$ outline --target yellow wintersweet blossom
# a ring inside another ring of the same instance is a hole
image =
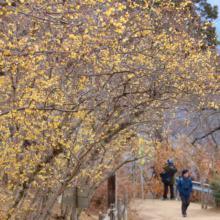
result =
[[[15,7],[4,7],[0,13],[4,30],[0,34],[0,86],[1,90],[0,103],[0,164],[8,192],[13,197],[8,197],[9,206],[4,208],[5,212],[0,212],[0,219],[19,218],[48,219],[53,212],[58,197],[69,186],[91,182],[91,190],[96,188],[107,175],[115,169],[115,162],[119,161],[123,163],[132,158],[139,158],[139,150],[145,155],[154,156],[153,142],[143,138],[143,148],[141,151],[137,136],[144,131],[150,137],[153,131],[161,127],[162,122],[176,117],[176,112],[182,103],[191,103],[192,97],[197,97],[195,109],[207,105],[216,109],[219,105],[218,100],[210,99],[209,103],[205,102],[206,95],[218,89],[217,79],[218,57],[212,49],[202,50],[204,38],[196,33],[197,27],[191,14],[185,11],[185,2],[177,6],[171,0],[159,1],[155,5],[147,1],[123,1],[92,1],[86,0],[58,2],[45,0],[20,0]],[[5,202],[3,197],[0,202]]]

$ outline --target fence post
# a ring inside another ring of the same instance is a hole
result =
[[[99,215],[99,220],[104,220],[105,219],[105,215],[101,213]]]
[[[122,220],[122,203],[121,199],[118,199],[118,220]]]
[[[124,193],[124,220],[127,220],[127,202],[128,204],[127,197],[127,193]]]
[[[110,220],[115,220],[115,216],[114,209],[115,211],[115,206],[116,205],[112,204],[110,206],[110,213],[109,214]]]

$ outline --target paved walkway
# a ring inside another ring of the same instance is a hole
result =
[[[132,205],[132,209],[136,211],[141,219],[142,220],[178,220],[182,219],[193,220],[220,220],[220,212],[215,210],[212,208],[206,209],[208,210],[201,209],[201,204],[191,203],[187,211],[187,216],[185,219],[181,214],[181,202],[179,201],[163,201],[158,199],[156,200],[148,199],[144,200],[140,199],[137,199]]]

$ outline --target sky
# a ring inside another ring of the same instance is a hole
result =
[[[218,18],[215,22],[217,23],[215,24],[218,35],[218,39],[220,42],[220,0],[208,0],[206,1],[212,5],[212,6],[217,5],[218,7],[218,11],[219,13]]]

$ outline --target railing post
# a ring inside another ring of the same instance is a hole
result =
[[[127,203],[128,205],[127,197],[127,193],[124,193],[124,220],[127,220]]]
[[[105,215],[101,213],[99,215],[99,220],[104,220],[105,219]]]
[[[110,213],[109,214],[110,220],[115,220],[115,215],[114,211],[115,209],[114,204],[111,204],[110,207]]]
[[[122,220],[122,203],[121,199],[118,199],[118,220]]]

